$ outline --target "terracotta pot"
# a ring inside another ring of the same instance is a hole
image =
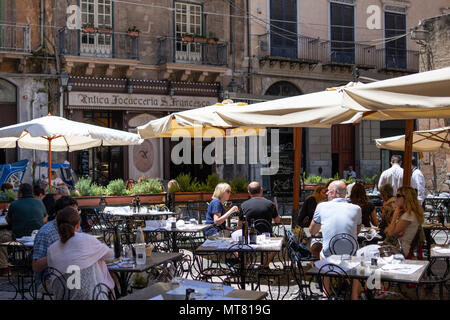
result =
[[[313,190],[318,186],[315,184],[307,184],[303,186],[303,190]]]
[[[111,34],[113,33],[113,30],[111,29],[106,29],[98,28],[97,31],[98,33]]]
[[[131,204],[134,198],[133,196],[127,196],[123,195],[125,196],[106,196],[105,199],[106,205],[110,206],[119,205],[127,205]]]
[[[174,194],[174,201],[177,202],[196,201],[204,201],[204,199],[205,197],[203,192],[177,192],[175,193]]]
[[[192,42],[194,41],[194,37],[192,36],[182,36],[182,40],[185,42]]]
[[[93,27],[83,27],[82,30],[83,32],[88,33],[95,33],[95,28]]]
[[[138,37],[139,36],[139,32],[133,31],[129,31],[128,34],[129,36],[134,37]]]
[[[212,38],[208,38],[207,40],[208,44],[216,45],[217,43],[217,41],[216,40]]]

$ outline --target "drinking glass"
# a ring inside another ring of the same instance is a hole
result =
[[[222,283],[213,283],[210,288],[210,292],[212,296],[223,297],[224,295],[224,288]]]
[[[263,233],[264,237],[264,243],[268,244],[269,243],[270,243],[271,234],[269,232],[265,232]]]
[[[405,259],[403,255],[401,254],[395,254],[393,258],[393,259],[392,263],[395,264],[399,264],[403,263]]]
[[[199,292],[192,292],[189,299],[192,300],[204,300],[207,298],[204,295]]]

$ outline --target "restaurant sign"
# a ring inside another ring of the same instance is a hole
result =
[[[88,107],[92,108],[99,107],[119,107],[122,109],[138,109],[151,108],[168,110],[166,109],[192,109],[212,105],[218,102],[218,98],[214,97],[171,96],[161,95],[127,94],[113,93],[84,92],[69,92],[69,107]]]

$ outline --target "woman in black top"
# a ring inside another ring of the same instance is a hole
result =
[[[308,196],[302,206],[299,216],[298,224],[302,227],[309,227],[311,221],[313,217],[316,207],[318,203],[323,201],[327,198],[326,193],[326,189],[325,185],[318,185],[315,189],[312,195]]]
[[[366,227],[371,227],[371,222],[373,226],[378,226],[379,223],[374,205],[371,202],[366,194],[364,186],[360,183],[355,183],[351,190],[350,199],[350,203],[358,205],[361,207],[362,215],[362,224]]]

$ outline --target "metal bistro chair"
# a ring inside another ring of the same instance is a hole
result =
[[[98,283],[94,288],[92,298],[92,300],[116,300],[116,297],[114,293],[106,284],[102,283]]]
[[[18,242],[7,246],[8,260],[8,266],[9,270],[8,277],[8,281],[16,288],[16,293],[13,299],[16,299],[17,295],[20,293],[22,300],[26,299],[25,294],[27,291],[34,298],[35,293],[34,286],[32,266],[32,258],[33,250]],[[14,284],[14,277],[16,281],[17,285]],[[27,279],[30,283],[28,285]]]
[[[228,274],[223,282],[228,285],[237,284],[242,289],[244,289],[242,285],[251,284],[251,289],[254,290],[254,284],[257,283],[257,255],[255,249],[248,245],[244,244],[233,244],[224,254],[225,264],[221,264],[222,270],[224,274]],[[234,254],[238,253],[239,258]],[[243,280],[242,277],[246,277]]]
[[[358,243],[356,239],[351,235],[346,233],[340,233],[332,237],[329,243],[329,249],[332,255],[340,255],[344,254],[355,255],[358,249]]]
[[[49,297],[50,300],[70,300],[70,292],[67,287],[67,279],[65,275],[58,270],[49,266],[48,268],[41,273],[41,281],[43,292],[43,299],[44,295]]]
[[[351,286],[352,282],[347,274],[342,268],[337,265],[333,264],[324,264],[319,270],[319,284],[321,289],[325,294],[327,299],[332,300],[349,300],[351,296]],[[324,287],[324,280],[325,278],[329,279],[329,290]]]

